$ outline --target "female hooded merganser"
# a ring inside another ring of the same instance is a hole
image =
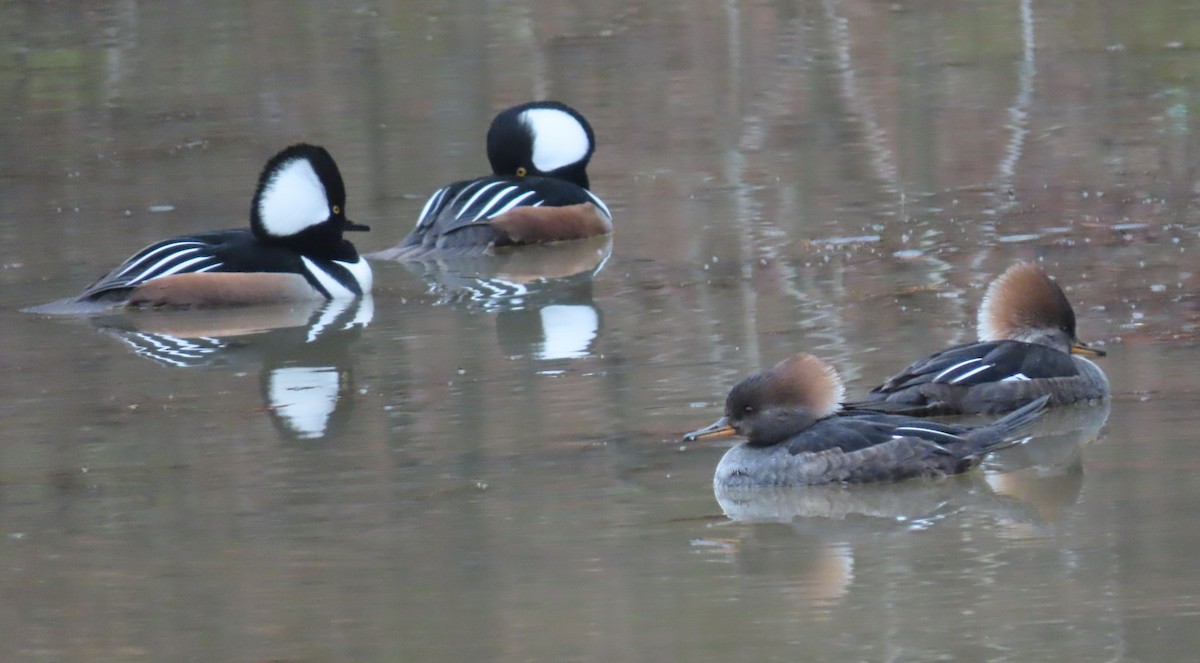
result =
[[[367,231],[369,227],[346,219],[344,183],[334,160],[323,147],[299,143],[283,150],[268,161],[260,175],[251,208],[250,228],[206,232],[168,239],[148,246],[86,288],[72,303],[97,303],[109,305],[163,305],[182,306],[256,304],[307,299],[355,297],[371,291],[372,271],[350,241],[343,239],[344,231]]]
[[[978,342],[952,347],[915,362],[871,391],[866,400],[846,404],[847,409],[863,409],[918,416],[934,416],[981,413],[994,414],[1010,411],[1043,395],[1049,395],[1051,407],[1102,399],[1109,395],[1109,384],[1101,368],[1079,355],[1104,356],[1105,352],[1090,348],[1077,338],[1075,313],[1061,288],[1033,263],[1017,263],[992,282],[987,290],[977,316]]]
[[[424,205],[413,231],[396,247],[371,256],[386,259],[413,259],[439,253],[480,253],[492,248],[572,240],[611,233],[613,217],[604,202],[590,191],[586,167],[595,149],[594,133],[589,123],[578,111],[560,102],[542,101],[522,104],[500,112],[493,121],[487,135],[487,153],[494,175],[456,182],[437,190]]]
[[[937,477],[961,473],[975,467],[987,453],[1021,442],[1017,435],[1041,413],[1047,399],[1041,398],[988,425],[979,427],[964,427],[907,416],[872,412],[839,413],[844,387],[834,368],[812,355],[803,353],[785,359],[772,368],[747,377],[732,388],[725,403],[725,416],[708,427],[687,434],[687,441],[741,434],[748,440],[730,449],[719,462],[714,479],[714,486],[783,486],[894,481],[917,477]]]

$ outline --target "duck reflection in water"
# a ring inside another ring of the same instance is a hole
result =
[[[586,169],[597,144],[591,125],[578,110],[556,101],[535,101],[508,108],[495,116],[486,138],[487,155],[493,174],[456,182],[436,190],[426,202],[411,233],[398,245],[369,257],[384,260],[424,259],[431,256],[472,255],[606,236],[612,232],[612,216],[606,204],[591,191]]]
[[[890,547],[885,541],[892,537],[897,548],[910,544],[900,539],[936,527],[954,527],[958,520],[979,512],[1002,522],[1024,522],[1037,517],[1035,512],[1019,500],[995,494],[978,471],[937,479],[920,479],[896,483],[836,484],[785,487],[735,486],[723,483],[714,484],[714,495],[728,521],[708,530],[694,545],[728,560],[744,573],[791,579],[786,592],[800,608],[825,613],[844,598],[854,584],[861,554]]]
[[[345,299],[311,303],[207,310],[202,317],[188,311],[162,309],[93,319],[98,326],[130,347],[134,353],[164,366],[179,368],[258,368],[264,408],[279,431],[290,441],[309,441],[323,438],[347,423],[355,397],[351,348],[374,317],[374,301],[369,295],[361,299]]]
[[[1066,508],[1077,502],[1083,481],[1082,448],[1097,439],[1109,412],[1108,401],[1098,405],[1082,405],[1049,410],[1026,431],[1032,440],[994,453],[983,463],[983,471],[935,479],[920,479],[896,483],[844,484],[781,487],[737,486],[715,482],[714,495],[728,521],[694,541],[695,547],[728,560],[745,574],[791,578],[787,591],[800,608],[826,614],[852,590],[863,553],[913,545],[907,535],[937,527],[954,527],[965,519],[981,517],[995,521],[997,536],[1021,538],[1050,536],[1050,529]],[[880,537],[895,537],[894,546],[883,542]],[[712,536],[718,530],[729,534]]]
[[[1048,410],[1030,431],[1033,437],[1027,444],[998,451],[984,461],[985,477],[995,492],[1025,501],[1036,508],[1041,523],[1054,523],[1060,519],[1064,510],[1078,502],[1084,481],[1084,448],[1098,439],[1110,412],[1111,400],[1106,399],[1097,404],[1082,404]]]
[[[606,236],[579,241],[529,247],[516,251],[499,251],[485,255],[442,257],[404,261],[403,266],[424,280],[440,305],[495,313],[497,339],[503,352],[510,357],[531,357],[538,360],[572,359],[589,355],[602,327],[602,313],[593,301],[594,278],[604,267],[612,251],[612,239]]]

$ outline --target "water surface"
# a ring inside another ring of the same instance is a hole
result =
[[[0,589],[0,658],[7,660],[1098,660],[1176,660],[1200,649],[1194,506],[1200,497],[1197,390],[1198,99],[1194,2],[884,3],[832,1],[768,3],[394,3],[17,4],[0,7],[6,47],[0,55],[0,329]],[[437,185],[484,172],[483,137],[492,114],[507,105],[545,96],[567,101],[586,113],[600,138],[590,177],[617,220],[612,245],[558,266],[550,283],[510,265],[484,275],[493,290],[474,290],[472,272],[377,263],[375,295],[361,306],[218,314],[193,313],[52,321],[18,310],[71,294],[146,243],[175,233],[243,225],[258,169],[278,148],[300,139],[328,146],[346,177],[350,216],[375,230],[353,238],[365,252],[397,244]],[[984,472],[938,484],[771,495],[748,504],[713,495],[711,476],[724,447],[681,444],[680,434],[713,420],[737,378],[801,349],[830,359],[858,394],[915,357],[974,336],[974,314],[986,282],[1016,260],[1037,260],[1068,289],[1085,339],[1104,347],[1114,397],[1107,417],[1064,426],[1067,438],[999,458]]]

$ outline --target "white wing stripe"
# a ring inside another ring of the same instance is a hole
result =
[[[147,278],[146,281],[167,276],[178,273],[195,273],[201,270],[189,270],[188,268],[196,264],[212,259],[212,256],[200,256],[183,262],[172,267],[160,273],[154,274]]]
[[[518,188],[518,187],[514,185],[506,188],[498,193],[489,200],[471,220],[473,222],[478,220],[484,216],[488,211],[512,192]]]
[[[501,184],[499,181],[495,181],[479,188],[479,190],[463,205],[458,213],[455,217],[456,220],[462,217],[462,216],[483,193],[492,188]]]
[[[494,218],[508,211],[520,203],[527,198],[535,194],[535,191],[527,191],[521,195],[518,196],[508,203],[505,206],[494,213],[490,214],[487,218]]]
[[[137,255],[125,264],[121,270],[113,278],[118,278],[137,267],[154,256],[168,250],[180,249],[187,247],[195,247],[188,250],[194,251],[204,247],[203,243],[189,240],[164,244],[152,250],[148,251],[144,249],[142,254]]]
[[[444,187],[437,190],[426,202],[418,218],[417,224],[419,228],[425,220],[430,211],[437,208],[438,202],[446,192],[446,188]]]
[[[945,439],[958,441],[963,439],[961,436],[951,433],[934,429],[915,426],[902,426],[894,429],[894,433],[911,433],[920,436],[923,434],[933,435]]]
[[[1024,381],[1029,381],[1032,379],[1024,374],[1019,372],[1012,375],[1006,377],[1001,380],[1001,382]]]
[[[136,283],[163,275],[156,273],[170,263],[181,259],[188,255],[198,252],[200,248],[189,248],[170,254],[136,276],[129,279],[129,282]],[[210,257],[206,255],[199,259],[204,259]],[[167,274],[174,273],[168,270]]]
[[[975,368],[965,373],[950,380],[950,384],[956,384],[970,377],[975,374],[993,367],[993,364],[986,364]]]
[[[447,201],[439,201],[438,205],[438,209],[432,212],[432,216],[436,216],[443,210],[448,210],[452,211],[457,208],[457,203],[477,186],[481,185],[477,180],[469,183],[461,189],[451,198]]]
[[[944,377],[954,372],[963,367],[973,363],[982,362],[982,359],[978,358],[973,358],[954,365],[946,369],[933,378],[933,382],[938,382]]]

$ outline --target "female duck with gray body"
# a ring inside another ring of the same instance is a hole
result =
[[[493,175],[456,182],[435,191],[425,204],[412,231],[398,246],[369,256],[378,259],[418,259],[431,256],[481,254],[491,249],[580,239],[612,233],[612,216],[606,204],[590,190],[586,168],[595,148],[594,132],[585,118],[571,107],[554,100],[525,103],[500,112],[493,121],[487,135],[487,152]]]
[[[790,486],[844,483],[888,482],[921,477],[932,478],[962,473],[978,465],[988,453],[1022,442],[1021,433],[1038,417],[1049,399],[1045,396],[988,425],[977,427],[958,426],[914,417],[871,412],[844,413],[839,410],[845,387],[834,368],[813,355],[803,353],[787,358],[770,369],[749,376],[733,387],[726,400],[725,416],[710,426],[685,435],[686,441],[742,435],[748,440],[730,449],[719,462],[713,481],[716,488],[747,486]]]
[[[935,416],[969,414],[997,414],[1008,412],[1042,396],[1049,396],[1050,407],[1099,402],[1109,396],[1109,382],[1101,369],[1086,357],[1104,357],[1105,351],[1091,348],[1076,336],[1076,316],[1061,287],[1032,262],[1013,265],[989,285],[979,309],[977,323],[978,342],[954,346],[917,361],[872,390],[864,400],[843,405],[848,409],[871,410],[918,416]]]
[[[367,231],[370,227],[352,222],[345,215],[345,186],[335,161],[323,147],[297,143],[272,156],[260,174],[251,209],[250,228],[213,231],[171,238],[148,246],[87,287],[78,297],[29,310],[41,313],[74,313],[125,305],[207,306],[261,304],[310,299],[356,297],[371,291],[372,270],[350,242],[342,238],[345,231]]]

